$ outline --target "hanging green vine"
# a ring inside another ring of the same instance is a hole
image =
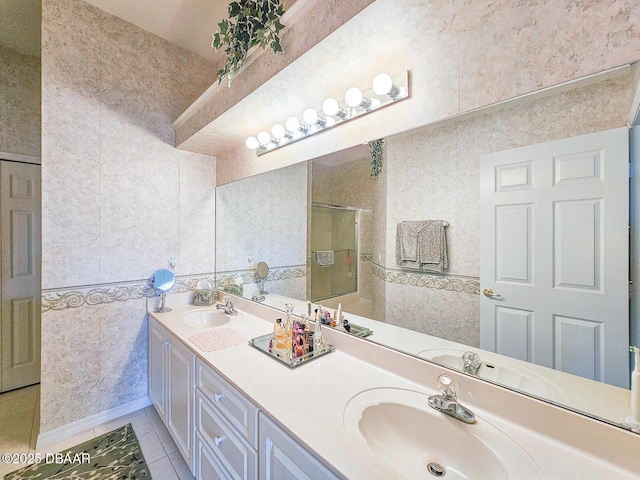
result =
[[[224,76],[228,76],[229,84],[246,60],[249,50],[254,46],[260,46],[263,50],[269,47],[276,53],[282,52],[279,33],[285,26],[279,21],[285,10],[280,4],[280,0],[238,0],[230,3],[228,9],[229,19],[222,20],[218,25],[220,30],[213,34],[212,47],[217,50],[223,49],[227,56],[227,61],[223,68],[218,71],[218,81],[221,82]]]
[[[383,163],[383,151],[384,139],[378,139],[369,142],[371,163],[371,178],[377,178],[382,171]]]

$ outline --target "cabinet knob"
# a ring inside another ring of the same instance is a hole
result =
[[[217,393],[215,394],[214,395],[214,401],[217,402],[218,402],[225,396],[221,393]]]
[[[214,444],[217,446],[219,446],[222,442],[224,439],[224,437],[218,437],[218,436],[214,438]]]

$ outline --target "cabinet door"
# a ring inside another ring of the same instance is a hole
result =
[[[214,454],[209,451],[199,434],[196,433],[196,460],[195,475],[197,480],[234,480],[226,472],[225,470],[217,461]]]
[[[166,424],[178,448],[193,473],[193,465],[194,420],[193,411],[195,386],[194,379],[194,363],[195,355],[187,348],[178,341],[169,337],[168,352],[168,396]]]
[[[158,326],[156,322],[150,319],[149,326],[149,396],[160,416],[164,420],[166,416],[166,367],[165,344],[166,342],[164,333]]]
[[[260,412],[259,434],[260,438],[260,476],[260,480],[338,480],[339,478],[266,416]]]

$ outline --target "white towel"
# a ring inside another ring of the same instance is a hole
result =
[[[445,221],[436,220],[434,221],[427,221],[425,226],[418,234],[418,255],[422,265],[421,269],[427,270],[441,272],[448,267],[448,260],[446,238]]]
[[[316,261],[316,266],[320,266],[322,267],[326,266],[330,266],[334,264],[334,250],[329,250],[325,251],[315,251]]]
[[[448,257],[446,239],[446,227],[449,223],[441,220],[429,220],[425,221],[407,221],[397,224],[396,247],[396,264],[401,267],[419,270],[441,272],[448,268]]]

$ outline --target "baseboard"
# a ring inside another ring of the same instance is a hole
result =
[[[130,402],[110,409],[84,418],[70,423],[44,433],[39,433],[37,441],[36,448],[41,449],[53,444],[63,441],[75,435],[86,431],[100,425],[143,408],[151,404],[150,396],[145,396]]]

